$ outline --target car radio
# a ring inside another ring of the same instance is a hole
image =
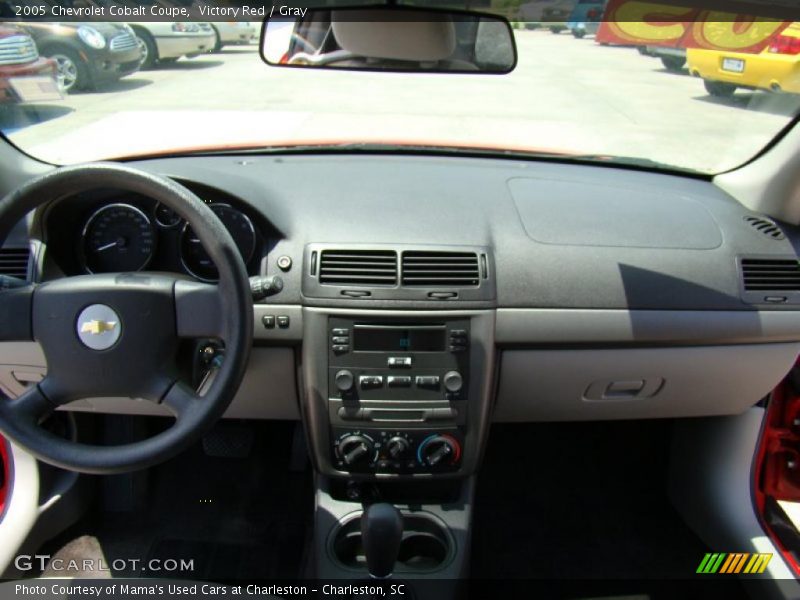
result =
[[[379,320],[330,317],[328,326],[328,401],[332,438],[331,457],[340,470],[356,472],[388,471],[395,472],[440,471],[458,467],[469,388],[470,322],[468,318],[444,319],[440,321]]]

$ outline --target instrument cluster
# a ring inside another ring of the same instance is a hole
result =
[[[214,282],[217,278],[217,270],[197,236],[187,222],[171,209],[148,198],[132,194],[107,192],[64,199],[50,208],[45,217],[49,254],[65,274],[128,272],[144,270],[182,272],[201,281]],[[267,247],[266,227],[258,226],[257,221],[241,203],[232,198],[213,193],[200,196],[226,227],[236,244],[249,272],[257,274],[259,261]]]

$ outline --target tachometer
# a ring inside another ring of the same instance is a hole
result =
[[[128,204],[116,203],[103,206],[87,220],[82,236],[83,259],[87,271],[93,273],[139,271],[148,265],[155,252],[155,232],[150,219],[140,209]]]
[[[230,233],[245,263],[249,262],[255,250],[256,242],[255,230],[251,220],[243,213],[226,204],[211,204],[209,206]],[[180,246],[181,250],[181,259],[185,269],[191,274],[201,280],[212,281],[216,280],[218,276],[216,268],[190,226],[186,224],[181,234]]]

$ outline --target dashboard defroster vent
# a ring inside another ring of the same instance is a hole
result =
[[[319,279],[321,284],[344,285],[395,285],[397,281],[397,255],[395,251],[372,250],[323,250],[320,256]]]
[[[28,279],[28,272],[30,256],[30,252],[29,248],[2,248],[0,251],[0,274],[26,280]]]
[[[796,259],[768,259],[742,258],[741,263],[741,269],[745,291],[750,292],[762,291],[777,292],[787,292],[800,291],[800,262]]]
[[[781,240],[785,239],[785,236],[777,224],[766,218],[754,216],[748,216],[743,219],[751,226],[760,233],[774,240]]]
[[[469,252],[408,251],[404,251],[402,255],[402,286],[424,286],[428,287],[451,286],[478,286],[480,282],[480,271],[478,254]]]

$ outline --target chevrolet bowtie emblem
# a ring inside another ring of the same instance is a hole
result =
[[[119,315],[109,306],[102,304],[93,304],[82,310],[75,323],[75,329],[77,336],[83,345],[93,350],[102,351],[112,348],[122,336],[123,322]]]
[[[80,333],[88,333],[94,335],[99,335],[106,332],[113,331],[117,324],[115,321],[104,321],[95,319],[90,321],[84,322],[81,325]]]

